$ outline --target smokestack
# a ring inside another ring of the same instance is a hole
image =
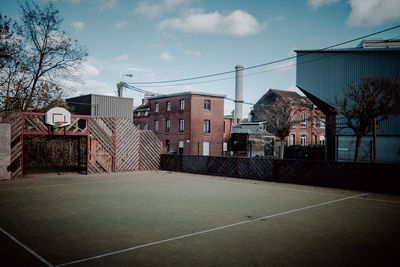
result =
[[[236,77],[235,96],[235,104],[234,121],[235,126],[242,118],[242,114],[243,96],[243,71],[244,67],[242,65],[238,65],[235,67],[236,73]]]

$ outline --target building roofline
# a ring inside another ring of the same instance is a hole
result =
[[[156,99],[167,98],[179,96],[194,95],[207,96],[224,98],[227,96],[225,95],[219,94],[205,93],[199,92],[190,91],[186,92],[176,93],[171,94],[167,94],[155,96],[148,97],[149,100]]]
[[[379,52],[383,53],[392,52],[400,52],[400,48],[344,48],[342,49],[328,49],[324,50],[320,49],[302,49],[294,50],[294,52],[299,53],[347,53],[345,52],[352,53],[356,52],[359,53],[364,53]]]
[[[105,95],[97,94],[85,94],[87,95],[82,95],[69,98],[65,98],[66,101],[69,100],[75,99],[87,96],[100,96],[114,98],[126,99],[133,100],[133,98],[122,97],[114,96]]]

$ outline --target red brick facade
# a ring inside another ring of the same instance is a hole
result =
[[[148,125],[148,129],[155,132],[163,144],[163,153],[170,153],[200,155],[207,154],[207,146],[209,151],[208,155],[222,155],[224,127],[224,96],[220,95],[205,94],[189,92],[184,93],[159,96],[149,98],[147,103],[135,109],[133,119],[134,124],[143,129]],[[155,130],[156,122],[158,122],[158,131]],[[183,131],[179,130],[183,124]],[[147,116],[144,115],[147,110]]]

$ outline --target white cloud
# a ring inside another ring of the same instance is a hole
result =
[[[160,58],[166,61],[170,61],[173,60],[173,56],[171,55],[167,52],[163,52],[160,54]]]
[[[314,10],[315,10],[324,5],[329,5],[336,2],[341,1],[339,0],[308,0],[308,5],[312,7],[313,9]]]
[[[119,29],[123,28],[127,23],[127,21],[125,20],[121,20],[123,21],[117,22],[118,23],[114,24],[114,28]]]
[[[133,10],[132,14],[138,14],[149,18],[153,18],[157,17],[161,14],[162,10],[162,6],[161,5],[153,4],[155,5],[150,4],[147,2],[140,2],[137,7]]]
[[[75,28],[75,29],[79,31],[84,29],[85,25],[86,24],[80,21],[76,21],[70,24]]]
[[[200,57],[201,55],[202,54],[198,51],[192,50],[185,50],[185,55],[191,56],[195,56]]]
[[[144,1],[140,2],[132,12],[132,14],[138,14],[146,17],[150,19],[161,16],[163,13],[175,11],[181,6],[182,7],[186,6],[192,1],[190,0],[165,0],[157,4],[150,4],[148,1]]]
[[[115,61],[119,62],[124,61],[128,61],[129,57],[127,54],[122,54],[124,55],[117,56],[115,59]]]
[[[171,29],[184,32],[193,32],[211,34],[227,34],[241,37],[258,33],[263,29],[265,25],[259,23],[252,15],[240,10],[237,10],[231,13],[223,15],[218,12],[210,13],[203,13],[191,14],[183,18],[174,18],[165,20],[159,24],[159,29],[164,30]]]
[[[108,9],[112,9],[115,5],[117,2],[117,0],[105,0],[107,1],[102,1],[100,4],[99,9],[100,7],[100,10]]]
[[[396,0],[350,0],[350,3],[352,10],[348,19],[347,22],[350,26],[377,26],[387,21],[400,20],[400,1]]]

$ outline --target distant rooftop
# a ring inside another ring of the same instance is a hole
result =
[[[225,95],[219,94],[205,93],[199,92],[190,91],[186,92],[177,93],[169,94],[165,94],[161,95],[153,96],[148,97],[149,100],[154,99],[167,98],[179,96],[192,95],[196,95],[207,96],[224,98],[227,96]]]
[[[400,51],[400,39],[394,39],[372,38],[370,39],[363,39],[356,47],[350,48],[327,49],[303,49],[295,50],[296,53],[307,52],[364,52],[379,52],[396,51]]]

